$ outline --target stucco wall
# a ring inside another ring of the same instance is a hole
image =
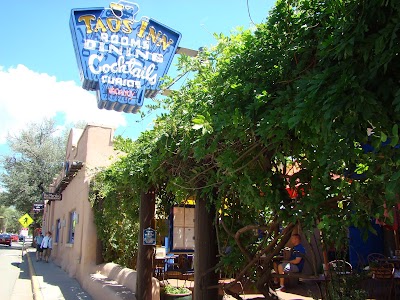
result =
[[[47,204],[45,210],[45,221],[44,228],[53,232],[53,250],[52,259],[66,271],[71,277],[76,277],[82,285],[90,272],[94,269],[96,260],[96,249],[97,237],[92,208],[88,200],[89,186],[91,177],[93,176],[98,168],[110,165],[117,155],[113,148],[113,136],[114,130],[111,128],[93,125],[87,125],[84,130],[72,130],[69,137],[66,152],[66,160],[70,163],[74,161],[81,161],[85,164],[76,174],[62,192],[62,201],[53,201]],[[71,223],[70,216],[74,210],[77,214],[75,233],[73,243],[69,242],[69,235]],[[51,193],[56,190],[65,174],[64,170],[50,188]],[[60,220],[61,225],[59,229],[58,242],[56,242],[57,220]],[[80,135],[79,140],[76,135]]]

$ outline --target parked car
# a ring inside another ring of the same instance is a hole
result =
[[[19,235],[19,240],[20,242],[24,241],[24,236],[23,235]]]
[[[0,234],[0,244],[4,244],[10,246],[10,248],[12,244],[12,240],[11,235],[7,234]]]
[[[12,243],[13,242],[18,242],[19,240],[19,236],[16,234],[11,234]]]

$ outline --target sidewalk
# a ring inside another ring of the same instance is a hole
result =
[[[26,253],[22,259],[27,261],[29,268],[29,273],[31,278],[32,286],[31,286],[34,300],[73,300],[77,299],[86,300],[92,300],[89,294],[84,291],[76,280],[68,276],[68,274],[50,260],[49,263],[42,261],[36,261],[36,250],[33,248],[28,248]],[[18,286],[16,283],[16,288],[24,290],[27,286]],[[21,298],[23,297],[15,299],[23,300],[27,300],[30,298]]]
[[[51,261],[47,263],[43,261],[36,261],[36,250],[33,248],[28,248],[24,254],[20,265],[21,273],[20,277],[16,282],[11,300],[77,300],[94,300],[88,293],[83,290],[77,280],[71,277],[57,265]],[[279,299],[302,300],[309,300],[319,298],[314,286],[306,285],[302,285],[288,289],[287,293],[277,292]],[[260,294],[247,294],[243,299],[261,299],[264,297]],[[227,296],[226,299],[234,299],[233,297]],[[310,294],[314,296],[313,298]]]

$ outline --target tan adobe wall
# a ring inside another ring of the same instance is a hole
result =
[[[84,166],[78,172],[62,193],[62,201],[52,201],[50,206],[46,205],[45,223],[43,227],[53,231],[53,250],[52,257],[56,263],[62,267],[70,276],[76,277],[82,285],[85,277],[89,275],[95,266],[96,258],[96,251],[97,235],[93,217],[93,212],[88,199],[90,180],[98,168],[110,165],[112,161],[110,157],[116,158],[117,154],[113,148],[113,138],[114,130],[111,128],[93,125],[87,125],[83,131],[71,131],[67,145],[66,156],[66,162],[80,161],[84,162]],[[74,240],[72,244],[68,241],[71,223],[70,218],[71,212],[76,212],[77,216]],[[54,183],[52,189],[54,190],[65,175],[65,169]],[[59,237],[59,241],[55,242],[56,238],[57,220],[60,220]],[[79,139],[73,134],[80,135]]]

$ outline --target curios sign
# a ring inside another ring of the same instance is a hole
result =
[[[130,113],[135,113],[143,104],[146,89],[159,90],[160,79],[166,74],[171,63],[181,38],[180,33],[150,18],[144,17],[139,20],[134,20],[140,8],[137,4],[125,1],[121,1],[117,3],[111,3],[109,8],[73,9],[71,13],[70,27],[77,60],[84,89],[96,91],[98,107],[102,108]]]

